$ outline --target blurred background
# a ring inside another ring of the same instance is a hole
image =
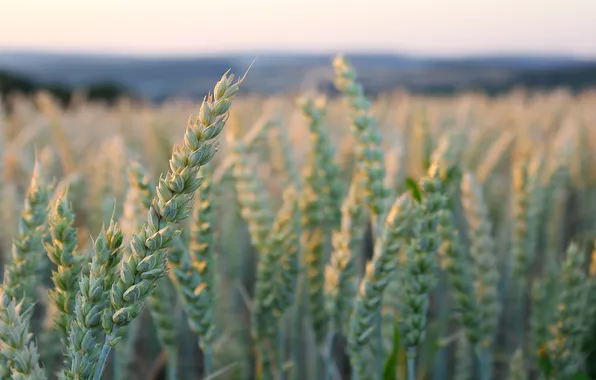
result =
[[[73,88],[86,87],[90,96],[114,97],[122,91],[156,102],[175,97],[201,97],[224,70],[242,71],[257,57],[244,91],[265,94],[297,91],[303,86],[315,85],[322,91],[332,92],[330,58],[340,52],[348,55],[359,72],[365,88],[371,95],[402,87],[414,93],[447,94],[467,90],[501,93],[517,86],[544,89],[563,87],[578,91],[596,84],[596,47],[591,36],[596,35],[596,3],[584,0],[504,0],[500,1],[448,0],[301,0],[256,0],[200,1],[108,0],[100,2],[65,0],[46,1],[30,0],[3,0],[0,5],[0,89],[4,93],[15,87],[27,92],[40,87],[49,88],[64,99]]]
[[[485,197],[501,310],[493,335],[493,379],[526,379],[512,376],[516,367],[537,380],[552,337],[546,327],[558,326],[560,269],[571,241],[586,256],[585,273],[596,241],[596,0],[0,0],[0,260],[5,265],[15,262],[11,247],[36,161],[40,162],[42,183],[53,184],[52,200],[67,187],[75,216],[79,253],[93,253],[93,240],[113,216],[127,228],[126,237],[141,228],[146,209],[138,174],[148,189],[167,169],[173,146],[182,141],[189,116],[227,70],[240,75],[254,62],[231,109],[227,128],[218,140],[221,150],[213,158],[212,191],[214,221],[212,223],[217,301],[211,306],[217,332],[212,344],[213,368],[219,379],[252,379],[258,368],[250,322],[259,253],[240,209],[238,180],[233,172],[241,162],[260,184],[254,186],[271,218],[281,210],[283,189],[308,184],[308,175],[326,157],[324,172],[342,186],[330,199],[345,201],[357,166],[358,137],[350,127],[354,117],[334,83],[333,57],[343,52],[358,74],[379,131],[386,173],[384,180],[392,195],[410,191],[435,158],[452,159],[462,170],[475,175]],[[186,318],[187,305],[176,285],[175,270],[162,283],[111,357],[105,379],[196,379],[207,373],[195,323]],[[279,366],[289,379],[317,379],[321,358],[314,315],[328,306],[317,303],[334,249],[327,243],[317,260],[301,263],[296,301],[280,319]],[[453,312],[457,296],[443,271],[437,289],[431,292],[427,338],[420,346],[417,380],[479,379],[472,348]],[[32,325],[44,368],[50,375],[62,367],[61,339],[53,328],[52,304],[46,290],[51,287],[50,270],[56,267],[46,260]],[[387,355],[385,379],[405,379],[405,352],[392,333],[397,330],[400,279],[393,275],[382,308],[384,340],[376,350]],[[596,379],[596,302],[593,298],[576,307],[594,323],[582,322],[574,379]],[[352,225],[357,279],[373,254],[374,235],[365,215]],[[475,229],[469,229],[459,190],[450,194],[458,231],[469,248]],[[339,335],[330,352],[341,376],[350,379],[351,363],[345,353],[346,338]],[[296,100],[306,94],[326,117],[320,126]],[[181,222],[184,258],[197,236],[186,233],[196,220]],[[512,262],[523,261],[528,241],[528,268],[515,278]],[[330,193],[332,185],[310,189],[299,196]],[[589,281],[582,282],[596,290],[596,252]],[[319,154],[315,146],[318,133],[326,150]],[[329,244],[332,226],[321,222]],[[231,144],[246,145],[246,152],[234,152]],[[132,170],[134,161],[145,170],[140,175]],[[327,103],[315,99],[314,94],[327,94]],[[478,278],[492,278],[478,269]]]

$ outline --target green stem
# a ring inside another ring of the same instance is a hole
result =
[[[316,378],[319,379],[323,378],[328,369],[326,363],[327,365],[326,360],[323,355],[316,355]],[[317,354],[321,350],[316,350]]]
[[[121,332],[123,342],[115,348],[116,352],[114,359],[114,380],[123,380],[128,379],[132,376],[134,361],[133,353],[135,352],[135,347],[136,339],[140,327],[140,323],[138,319],[136,319],[123,330]]]
[[[492,375],[491,354],[489,348],[477,348],[477,353],[479,361],[480,380],[490,380]]]
[[[407,355],[407,376],[408,380],[415,380],[416,378],[415,368],[416,352],[416,347],[408,347],[406,357]]]
[[[278,352],[278,380],[285,380],[284,361],[285,363],[285,333],[284,324],[282,323],[279,328],[277,336]]]
[[[203,353],[203,378],[206,378],[212,374],[213,370],[213,366],[212,349],[211,345],[203,340],[200,340],[199,344]]]
[[[303,304],[302,299],[304,293],[303,277],[300,273],[298,281],[298,293],[296,297],[297,302],[295,304],[294,312],[292,316],[292,348],[291,346],[294,372],[295,375],[294,380],[300,380],[304,379],[304,373],[301,365],[302,357],[302,348],[301,344],[302,330],[301,326],[302,316],[302,306]]]
[[[324,380],[330,380],[331,378],[331,374],[332,368],[334,363],[333,362],[332,350],[333,346],[334,332],[330,332],[328,336],[327,341],[325,347],[325,354],[326,370],[324,376]]]
[[[107,359],[111,350],[111,341],[115,338],[119,328],[119,326],[115,325],[112,330],[110,334],[106,335],[104,344],[101,351],[93,377],[93,380],[101,380],[101,379]]]
[[[178,378],[177,371],[177,362],[176,357],[174,352],[167,352],[168,357],[167,360],[167,379],[170,380],[175,380]]]

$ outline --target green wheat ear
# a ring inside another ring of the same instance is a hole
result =
[[[7,361],[7,366],[9,373],[3,376],[9,376],[13,379],[24,380],[45,380],[46,376],[39,363],[39,357],[35,343],[31,339],[31,335],[29,331],[29,322],[32,312],[32,308],[24,309],[22,303],[9,298],[2,287],[0,290],[0,299],[1,303],[0,314],[0,355],[2,359]]]
[[[55,321],[56,328],[60,331],[62,337],[65,341],[67,336],[77,293],[79,289],[77,284],[79,275],[84,266],[85,257],[75,252],[78,242],[76,229],[74,225],[74,213],[67,198],[67,194],[60,194],[56,201],[52,203],[48,221],[51,238],[50,242],[44,243],[48,256],[57,269],[52,272],[54,288],[49,290],[49,297],[56,307],[58,312]]]
[[[400,249],[406,245],[411,237],[411,229],[414,218],[412,201],[409,194],[404,194],[397,199],[389,213],[382,231],[375,244],[375,249],[372,261],[367,263],[365,275],[360,284],[360,289],[354,304],[354,309],[349,322],[348,341],[348,349],[355,372],[361,380],[367,378],[368,369],[364,354],[375,328],[375,321],[381,311],[383,293],[389,282],[390,277],[397,267],[397,260]]]

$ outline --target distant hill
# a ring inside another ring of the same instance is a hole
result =
[[[414,56],[383,54],[353,54],[348,56],[357,69],[367,92],[373,94],[403,87],[415,92],[450,93],[467,89],[486,90],[490,92],[504,91],[516,85],[524,85],[534,88],[549,88],[568,85],[573,91],[596,85],[596,62],[561,56],[496,56],[466,57],[450,59]],[[243,54],[213,57],[173,58],[139,57],[110,55],[42,53],[38,52],[0,51],[0,69],[35,82],[39,86],[46,84],[57,84],[71,88],[100,83],[125,88],[134,93],[155,101],[171,97],[202,97],[222,74],[229,69],[236,73],[242,74],[255,57]],[[259,56],[244,86],[244,91],[268,94],[283,92],[294,92],[314,86],[326,91],[333,91],[331,83],[333,73],[331,65],[332,55],[318,54],[264,54]]]

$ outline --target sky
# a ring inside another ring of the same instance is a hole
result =
[[[0,0],[0,49],[18,49],[69,52],[90,52],[149,55],[209,55],[230,52],[269,52],[274,51],[337,52],[362,51],[444,56],[514,53],[519,54],[561,54],[596,58],[596,0],[279,0],[72,0]]]

